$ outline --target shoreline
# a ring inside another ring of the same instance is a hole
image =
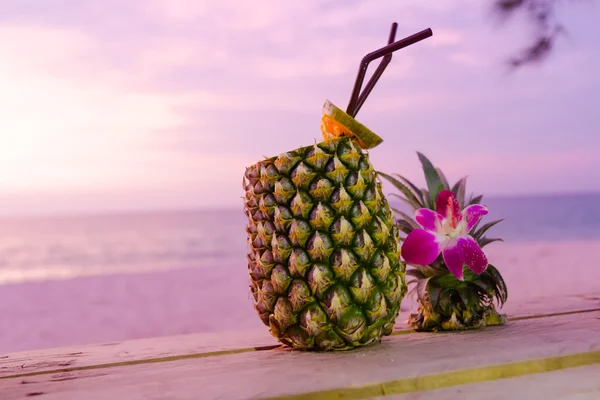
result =
[[[252,307],[245,265],[233,266],[228,264],[212,267],[193,268],[111,275],[99,275],[60,280],[34,281],[0,285],[0,352],[10,352],[48,348],[204,332],[262,331],[269,337],[268,330],[260,321]],[[505,278],[509,293],[509,300],[502,312],[518,307],[518,303],[539,299],[578,295],[598,296],[596,303],[600,306],[600,281],[594,260],[600,258],[600,240],[572,240],[563,242],[526,242],[494,243],[484,249],[491,263],[497,266]],[[399,323],[406,321],[412,302],[408,294],[403,303]]]
[[[83,278],[106,277],[116,277],[134,275],[140,275],[188,270],[202,270],[209,267],[202,267],[187,265],[176,267],[170,265],[160,266],[156,265],[150,268],[142,269],[129,269],[118,266],[106,268],[93,267],[76,271],[60,267],[45,269],[40,268],[24,269],[0,269],[0,291],[3,287],[33,283],[56,282]],[[586,247],[596,245],[600,246],[600,238],[592,238],[588,239],[574,239],[562,241],[552,240],[510,240],[503,242],[493,243],[485,247],[485,252],[493,257],[492,264],[499,257],[504,260],[501,247],[512,249],[526,247],[546,249],[550,247],[556,247],[563,248],[572,246],[579,247]],[[204,258],[203,263],[211,265],[221,263],[224,258]],[[240,264],[246,267],[245,253],[239,256]],[[228,259],[229,264],[233,263],[233,257]],[[502,270],[502,266],[498,263],[497,267]],[[593,254],[600,254],[599,251]]]
[[[28,211],[4,213],[0,210],[0,221],[39,219],[90,218],[122,217],[131,216],[180,213],[204,213],[237,212],[243,216],[242,203],[231,203],[226,205],[220,204],[208,204],[202,207],[191,204],[181,204],[173,206],[158,207],[154,206],[127,208],[115,207],[100,211],[95,207],[84,208],[75,211],[61,208],[57,211],[36,212]],[[568,190],[562,191],[520,192],[515,193],[511,192],[490,192],[484,196],[486,200],[517,201],[542,199],[542,200],[559,198],[564,199],[591,197],[595,198],[600,196],[600,190]],[[399,205],[394,202],[393,206]]]

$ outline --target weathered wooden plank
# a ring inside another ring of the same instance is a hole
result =
[[[454,400],[458,399],[481,400],[504,400],[508,399],[521,400],[600,400],[600,365],[593,365],[584,367],[565,369],[547,373],[530,375],[513,378],[502,379],[474,384],[400,395],[383,396],[374,398],[372,400]]]
[[[243,399],[306,394],[304,398],[318,399],[337,393],[350,385],[371,397],[385,393],[381,383],[409,379],[422,385],[440,383],[442,374],[467,369],[485,370],[491,366],[549,357],[572,357],[568,360],[553,359],[545,363],[534,363],[551,369],[577,365],[577,359],[590,363],[600,363],[600,311],[587,313],[515,321],[506,326],[466,332],[446,334],[408,334],[389,337],[378,345],[350,352],[332,353],[312,353],[275,350],[233,354],[221,357],[211,357],[117,367],[74,371],[69,373],[47,374],[22,378],[0,379],[0,391],[6,400],[21,399],[32,393],[44,393],[44,399],[84,398],[89,400],[104,399]],[[408,387],[406,383],[394,387]],[[516,370],[524,371],[522,366]]]
[[[551,296],[528,299],[520,302],[509,301],[501,311],[513,319],[517,319],[535,316],[557,314],[568,312],[572,312],[584,310],[600,309],[600,293],[581,293],[583,294],[571,295]]]
[[[196,334],[133,340],[114,343],[70,347],[13,353],[0,356],[0,378],[14,375],[33,374],[45,371],[78,368],[95,365],[127,363],[152,359],[166,359],[188,355],[199,355],[228,354],[234,352],[250,351],[257,348],[278,346],[278,342],[266,331],[251,331],[247,332],[233,332]]]
[[[519,302],[509,300],[500,311],[502,314],[506,314],[510,319],[518,319],[543,316],[589,310],[595,310],[600,309],[600,294],[596,293],[580,293],[582,294],[540,297],[524,299]],[[408,312],[401,313],[401,317],[394,330],[398,330],[409,329],[405,322]],[[413,298],[406,298],[403,302],[403,307],[410,309],[416,309],[416,304]]]
[[[234,352],[251,351],[256,348],[277,346],[278,342],[272,338],[265,326],[265,330],[240,332],[206,333],[133,340],[114,343],[79,346],[12,353],[0,356],[0,378],[8,376],[39,373],[47,371],[64,370],[87,367],[95,365],[128,363],[153,359],[160,360],[179,357],[195,357],[228,354]],[[581,295],[577,296],[565,296],[558,298],[541,298],[513,305],[509,302],[501,312],[506,312],[509,318],[516,319],[527,318],[552,314],[568,313],[600,308],[600,301],[595,295]],[[407,313],[402,313],[394,330],[401,331],[408,329],[406,323]]]

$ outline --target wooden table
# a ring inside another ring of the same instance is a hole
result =
[[[93,400],[180,399],[355,399],[374,398],[401,399],[600,399],[600,298],[589,294],[565,298],[538,300],[512,307],[509,313],[509,322],[506,326],[454,333],[415,333],[400,324],[394,333],[380,344],[348,352],[322,353],[298,352],[280,348],[267,331],[230,334],[199,334],[0,355],[0,400],[25,399],[56,400],[71,399]]]

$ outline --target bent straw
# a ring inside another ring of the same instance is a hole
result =
[[[351,116],[355,117],[358,112],[373,89],[375,85],[385,70],[387,66],[391,61],[393,54],[392,52],[384,57],[368,82],[363,91],[359,96],[356,104],[352,112]],[[396,33],[398,24],[394,22],[391,28],[387,44],[392,44],[395,40]]]
[[[361,89],[365,77],[366,71],[370,62],[379,58],[384,57],[398,50],[411,45],[432,36],[434,32],[429,28],[400,40],[367,54],[361,61],[350,101],[347,108],[347,114],[354,117],[356,115],[360,89]],[[366,100],[366,96],[363,96],[361,105]],[[379,77],[377,77],[371,86],[374,86]],[[382,64],[386,61],[385,60],[382,60]],[[371,91],[373,87],[369,88]],[[385,67],[380,71],[382,72]]]

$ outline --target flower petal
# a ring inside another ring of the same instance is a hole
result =
[[[474,204],[465,208],[462,212],[462,219],[466,221],[467,227],[467,232],[470,232],[473,227],[480,219],[482,217],[488,214],[488,210],[485,206],[478,204]]]
[[[488,261],[482,250],[473,237],[467,236],[465,237],[459,237],[457,246],[462,260],[474,273],[479,274],[483,273],[486,269],[488,265]]]
[[[440,252],[440,246],[436,239],[436,235],[423,229],[415,229],[409,233],[402,245],[401,254],[405,261],[410,264],[425,265],[429,265],[436,259]]]
[[[458,245],[452,247],[448,247],[442,251],[444,261],[448,269],[454,276],[460,280],[463,280],[463,263],[460,249]]]
[[[437,232],[441,227],[442,216],[436,212],[432,210],[423,208],[417,210],[415,214],[415,218],[416,222],[420,224],[423,228],[429,231]]]
[[[460,206],[453,192],[449,190],[442,190],[438,195],[436,201],[436,209],[437,213],[451,221],[453,227],[456,227],[460,217]]]

